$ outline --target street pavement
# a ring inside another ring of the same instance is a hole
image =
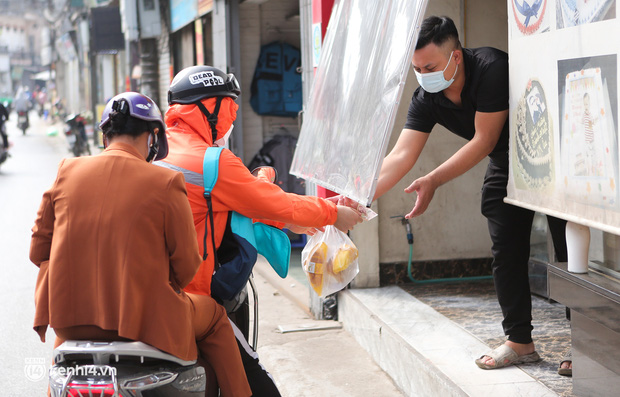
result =
[[[51,362],[54,336],[53,331],[48,330],[46,343],[42,343],[32,328],[34,313],[34,287],[38,270],[28,259],[31,230],[43,192],[53,183],[60,159],[71,156],[62,131],[63,123],[50,124],[31,112],[31,127],[24,137],[16,127],[14,113],[7,125],[9,138],[12,143],[11,156],[0,168],[0,338],[0,395],[12,397],[44,396],[47,388],[47,370]],[[372,360],[369,356],[337,322],[314,321],[305,307],[308,303],[308,288],[290,277],[285,280],[280,279],[267,264],[260,262],[255,273],[259,302],[258,352],[262,363],[272,374],[284,397],[322,396],[402,396],[390,379]],[[281,333],[280,328],[303,331]],[[324,330],[316,330],[326,326],[339,328]],[[48,134],[52,129],[59,131],[58,135]]]
[[[0,166],[0,335],[0,395],[14,397],[43,396],[47,388],[46,371],[52,356],[53,332],[48,330],[47,343],[42,343],[32,328],[34,313],[34,288],[38,270],[28,259],[31,231],[43,193],[52,183],[55,177],[59,161],[64,157],[69,155],[64,135],[48,136],[50,128],[62,129],[62,124],[50,125],[31,111],[30,116],[31,126],[25,135],[15,126],[16,116],[13,112],[6,128],[12,145],[11,157]]]
[[[403,395],[385,372],[381,370],[364,349],[354,340],[353,336],[335,321],[315,321],[307,310],[308,298],[308,288],[290,276],[282,281],[265,261],[259,261],[254,272],[258,293],[259,311],[258,353],[261,362],[274,377],[283,397],[369,397],[397,397]],[[324,327],[340,327],[332,329],[320,330]],[[283,333],[280,329],[291,331]]]

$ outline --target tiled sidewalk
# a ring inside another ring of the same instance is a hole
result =
[[[495,293],[492,281],[471,282],[457,283],[421,284],[408,284],[400,285],[401,288],[471,333],[490,347],[495,347],[503,343],[505,339],[501,326],[502,314]],[[533,336],[537,350],[543,359],[540,363],[521,365],[521,369],[544,384],[559,395],[565,397],[572,396],[572,378],[558,376],[557,369],[561,358],[570,345],[570,325],[566,318],[565,307],[558,303],[552,303],[545,299],[533,295],[532,301],[533,309]]]

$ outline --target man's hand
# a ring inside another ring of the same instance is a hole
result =
[[[425,212],[431,201],[438,186],[434,183],[432,178],[428,175],[417,179],[405,189],[406,193],[417,192],[417,196],[413,210],[404,217],[407,219],[419,216]]]

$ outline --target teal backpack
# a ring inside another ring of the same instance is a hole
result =
[[[220,246],[216,251],[214,233],[211,233],[211,237],[214,259],[214,273],[211,286],[212,296],[221,302],[233,300],[244,288],[250,276],[257,259],[257,254],[263,255],[280,277],[285,278],[288,273],[290,260],[291,246],[289,238],[283,231],[260,222],[254,222],[249,218],[234,211],[230,211],[228,217],[226,229]],[[213,232],[213,214],[211,193],[217,182],[220,156],[223,148],[219,147],[210,147],[205,152],[203,163],[203,176],[204,196],[207,202],[208,212],[207,216]],[[207,225],[205,221],[205,234],[203,244],[203,260],[207,258]]]

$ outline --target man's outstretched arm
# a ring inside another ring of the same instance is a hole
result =
[[[437,188],[447,182],[452,180],[468,171],[490,154],[495,147],[499,138],[508,115],[508,110],[487,113],[475,112],[475,127],[476,131],[473,139],[466,144],[447,160],[428,174],[416,180],[404,190],[408,193],[416,191],[417,195],[414,207],[410,213],[406,215],[406,218],[416,217],[424,213],[431,201]]]
[[[430,134],[410,129],[403,129],[394,147],[383,161],[377,184],[374,200],[379,198],[397,184],[414,166],[428,139]]]

